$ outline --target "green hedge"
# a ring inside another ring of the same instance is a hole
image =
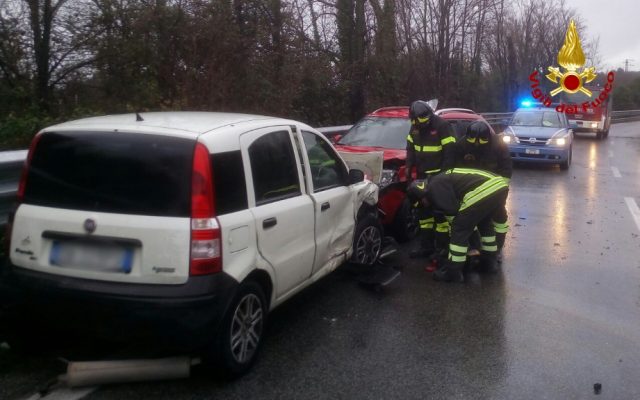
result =
[[[0,151],[18,149],[23,149],[28,148],[30,142],[34,135],[42,128],[49,125],[54,121],[49,117],[44,117],[34,114],[29,114],[22,116],[16,116],[11,114],[3,118],[0,118]]]

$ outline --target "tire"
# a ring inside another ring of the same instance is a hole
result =
[[[228,378],[238,377],[246,373],[254,363],[257,358],[265,329],[268,309],[263,290],[259,284],[253,281],[248,281],[241,284],[222,322],[219,334],[217,353],[222,364],[220,365]]]
[[[605,139],[607,139],[609,135],[609,128],[607,128],[603,133],[604,140]]]
[[[601,132],[597,132],[596,135],[596,139],[598,140],[602,140],[603,138],[603,133]]]
[[[393,232],[396,239],[400,242],[406,242],[415,238],[419,232],[419,222],[415,207],[411,207],[409,200],[405,198],[397,212],[396,216],[393,222]]]
[[[572,147],[570,147],[568,157],[566,161],[561,163],[560,164],[560,169],[563,170],[568,170],[571,164],[572,158]]]
[[[353,246],[353,253],[351,258],[351,262],[359,265],[372,266],[376,263],[380,254],[382,248],[383,234],[382,227],[377,217],[368,213],[360,219],[356,225]]]

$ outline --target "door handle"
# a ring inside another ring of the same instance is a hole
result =
[[[330,208],[330,203],[328,202],[326,202],[321,205],[321,212],[322,212]]]
[[[271,217],[273,218],[270,218],[263,220],[263,228],[266,229],[270,228],[276,225],[277,225],[277,220],[275,217]]]

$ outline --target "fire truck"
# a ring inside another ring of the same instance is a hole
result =
[[[596,134],[597,139],[602,139],[608,137],[611,122],[612,106],[611,96],[608,92],[604,100],[600,100],[600,95],[603,91],[604,87],[599,86],[585,87],[593,93],[590,97],[585,94],[580,92],[566,96],[565,103],[575,104],[577,107],[568,107],[565,111],[570,124],[575,126],[573,132],[592,132]]]

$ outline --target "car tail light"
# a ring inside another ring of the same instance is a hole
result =
[[[17,192],[17,203],[20,204],[24,199],[24,195],[27,181],[28,173],[31,163],[35,149],[41,137],[41,134],[37,134],[32,140],[28,152],[27,157],[24,164],[21,174],[21,176]]]
[[[205,275],[222,271],[222,259],[221,232],[219,224],[215,216],[215,205],[213,183],[213,177],[209,152],[203,144],[197,142],[194,153],[192,176],[191,219],[190,275]]]
[[[37,133],[32,140],[22,169],[16,196],[16,203],[12,211],[9,212],[7,223],[5,227],[4,237],[2,245],[8,258],[10,254],[10,243],[12,232],[14,215],[17,208],[24,200],[25,193],[28,174],[32,159],[37,145],[41,137],[41,133]]]

